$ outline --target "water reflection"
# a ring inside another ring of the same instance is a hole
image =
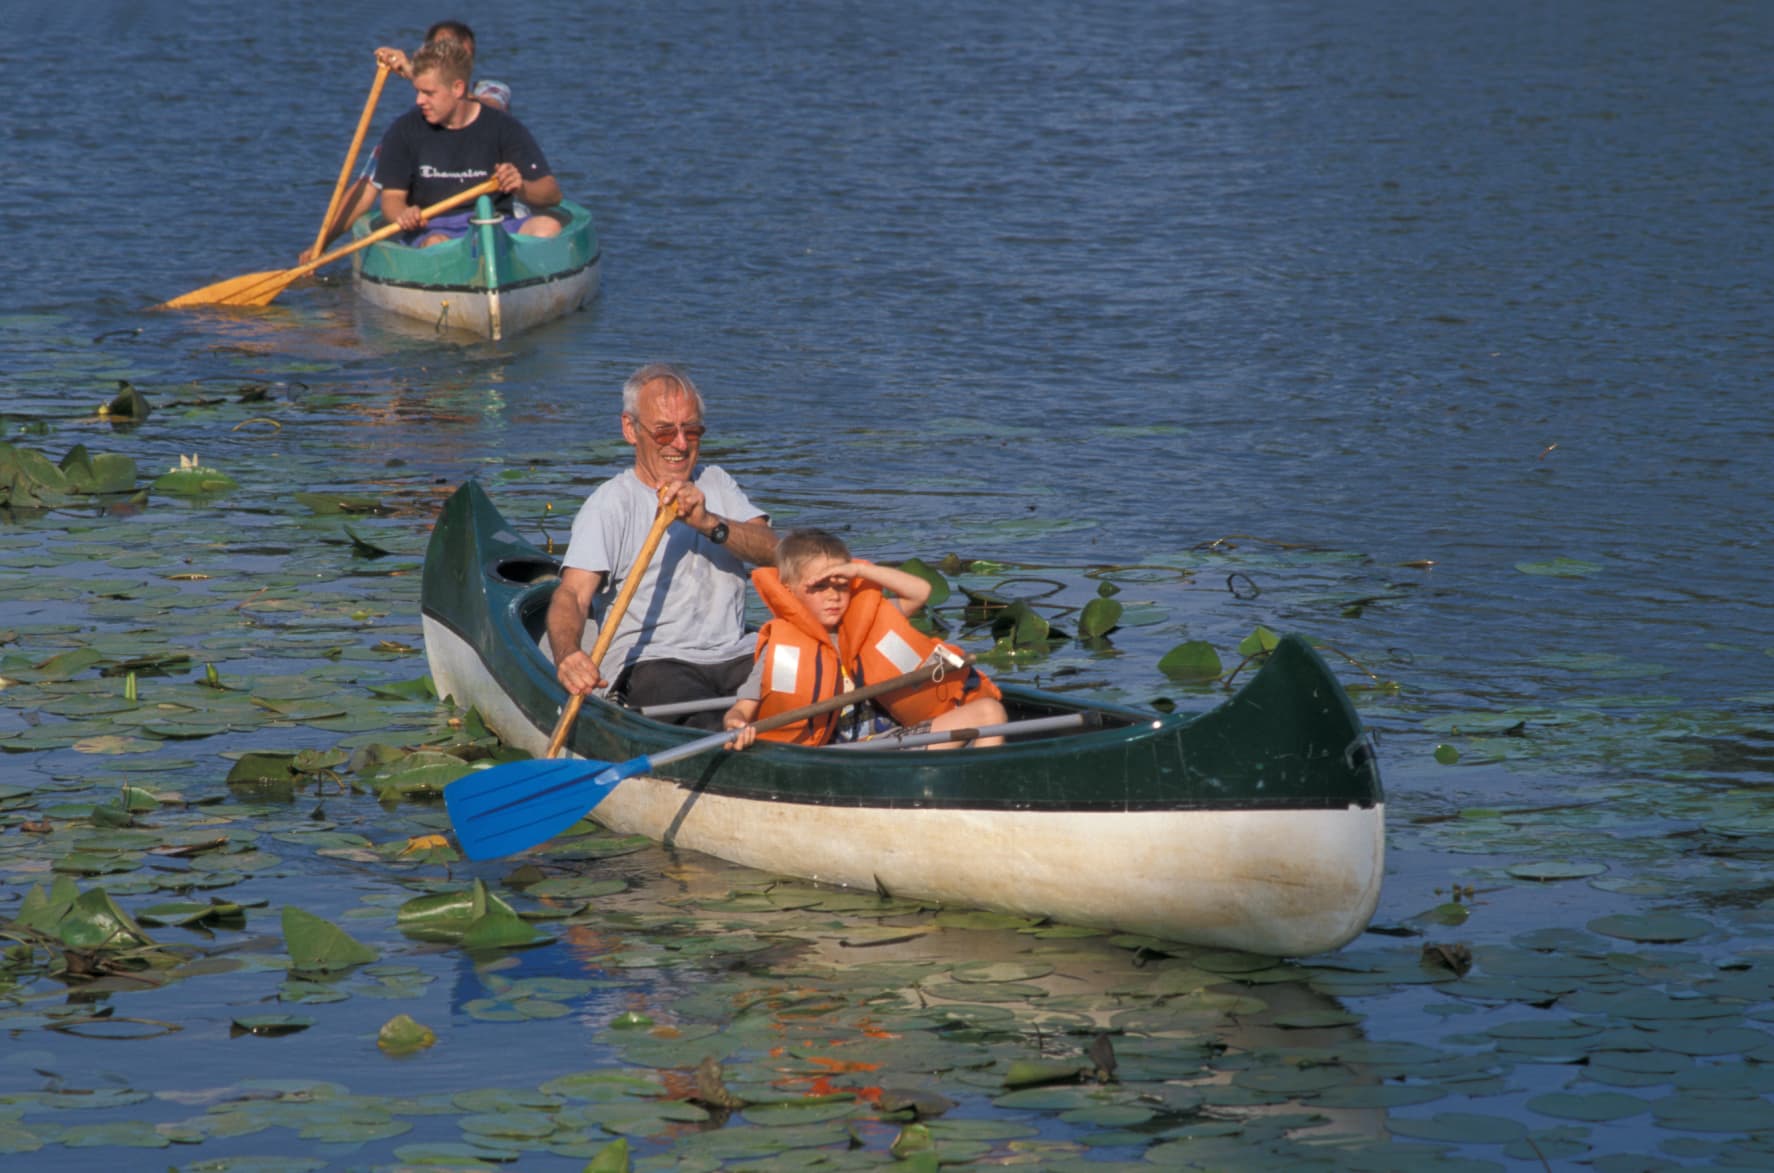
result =
[[[554,927],[556,943],[487,963],[460,959],[452,1005],[459,1019],[521,1016],[522,999],[555,996],[571,1007],[571,1031],[539,1045],[655,1079],[663,1094],[699,1098],[697,1065],[719,1060],[726,1086],[745,1098],[851,1094],[868,1112],[908,1102],[950,1101],[960,1116],[1037,1121],[1054,1138],[1091,1136],[1092,1104],[1118,1122],[1094,1145],[1131,1154],[1194,1126],[1233,1121],[1292,1145],[1335,1137],[1343,1145],[1385,1137],[1384,1096],[1360,1093],[1381,1086],[1382,1074],[1365,1061],[1362,1019],[1312,984],[1313,971],[1253,956],[1178,950],[1054,926],[1014,928],[1017,919],[911,908],[850,891],[772,879],[715,860],[652,848],[564,871],[630,882],[623,893],[593,899],[591,913]],[[1052,1097],[1018,1092],[1006,1075],[1023,1061],[1055,1064],[1079,1078],[1057,1080]],[[1058,1119],[1068,1104],[1079,1110],[1069,1128]],[[641,1016],[644,1026],[622,1028],[618,1016]],[[714,1123],[740,1128],[745,1121],[722,1113]],[[1316,1102],[1334,1089],[1335,1105]],[[543,901],[568,910],[576,901]]]

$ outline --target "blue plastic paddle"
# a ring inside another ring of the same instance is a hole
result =
[[[624,780],[726,744],[738,731],[727,730],[616,764],[590,759],[543,758],[509,763],[464,775],[445,786],[444,795],[450,820],[465,855],[472,859],[498,858],[541,844],[578,822]],[[911,672],[754,722],[759,732],[777,728],[923,682],[954,668],[947,661],[926,664]],[[562,728],[578,710],[576,695],[565,708]]]

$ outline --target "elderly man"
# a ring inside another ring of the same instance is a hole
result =
[[[524,125],[499,109],[467,96],[473,56],[458,40],[440,39],[427,42],[414,56],[410,66],[417,104],[390,127],[379,146],[376,181],[382,187],[381,208],[386,221],[399,223],[409,234],[404,243],[426,246],[466,234],[471,212],[452,213],[427,222],[419,210],[490,178],[497,179],[501,194],[495,201],[507,231],[536,236],[558,235],[561,223],[550,215],[512,216],[514,198],[537,210],[558,204],[563,196],[542,152]]]
[[[565,689],[584,695],[610,684],[630,705],[641,706],[734,695],[750,673],[755,638],[743,629],[748,564],[773,565],[777,539],[767,520],[723,469],[696,462],[705,430],[703,400],[688,376],[671,364],[650,364],[635,372],[623,386],[622,434],[635,449],[634,466],[603,483],[578,510],[547,619],[546,643]],[[593,663],[586,651],[596,640],[586,618],[602,616],[636,559],[661,501],[676,504],[679,515],[644,572],[601,665]],[[720,729],[721,712],[717,709],[685,718],[685,724]]]

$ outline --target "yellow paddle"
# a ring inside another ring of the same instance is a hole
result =
[[[329,231],[338,212],[342,196],[350,181],[351,173],[389,72],[389,66],[379,62],[375,78],[347,154],[341,168],[313,247],[314,256],[320,255],[330,235]]]
[[[158,308],[183,308],[200,305],[264,306],[268,304],[289,285],[301,277],[335,260],[397,234],[403,231],[397,222],[385,226],[350,244],[334,250],[306,263],[289,269],[258,272],[228,279],[190,292],[161,304]],[[421,210],[421,215],[427,219],[472,201],[482,195],[495,194],[499,189],[498,180],[489,179],[477,185]]]
[[[627,578],[604,616],[590,656],[593,663],[600,666],[622,618],[659,543],[670,524],[678,516],[677,505],[662,503]],[[581,694],[573,694],[565,706],[552,734],[544,758],[553,758],[562,751],[584,699]]]

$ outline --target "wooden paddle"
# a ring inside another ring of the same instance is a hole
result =
[[[333,261],[402,232],[398,222],[377,230],[356,241],[294,268],[260,272],[236,277],[195,290],[161,304],[158,308],[180,308],[211,304],[243,306],[261,306],[269,304],[287,286],[308,273]],[[421,215],[427,219],[499,190],[498,180],[490,179],[421,210]]]
[[[346,157],[341,168],[313,246],[313,254],[320,255],[330,235],[330,229],[339,210],[341,199],[351,179],[351,173],[390,70],[388,65],[378,62],[377,72]]]
[[[626,779],[725,745],[738,731],[728,730],[617,764],[588,759],[537,759],[509,763],[464,775],[446,785],[444,795],[449,816],[463,853],[472,859],[498,858],[541,844],[575,824]],[[935,662],[883,682],[866,686],[753,723],[759,732],[781,727],[930,680],[940,673],[955,670],[948,662]]]
[[[599,668],[623,616],[658,545],[670,523],[678,516],[675,504],[669,505],[662,503],[630,571],[618,593],[602,620],[590,657]],[[583,702],[583,695],[574,693],[565,704],[543,758],[554,759],[561,751]]]

